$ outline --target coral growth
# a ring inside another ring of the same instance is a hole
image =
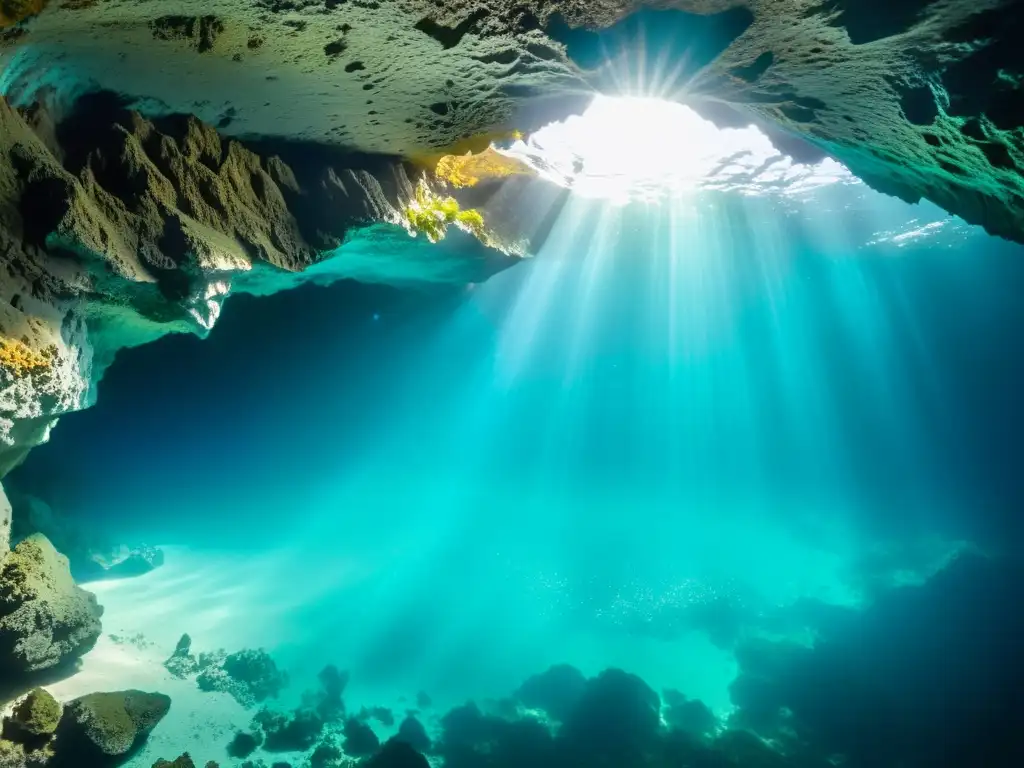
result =
[[[169,697],[163,694],[130,690],[126,691],[95,693],[81,697],[69,703],[57,731],[57,754],[76,755],[81,764],[104,764],[107,758],[115,758],[129,753],[143,741],[169,711],[171,702]]]
[[[72,661],[92,648],[101,633],[100,617],[103,613],[94,595],[76,586],[71,575],[67,558],[56,551],[51,543],[43,536],[33,535],[20,542],[4,561],[0,573],[0,676],[7,680],[13,680]]]
[[[0,367],[15,378],[21,378],[29,375],[47,372],[51,369],[53,359],[57,351],[55,347],[48,347],[40,353],[32,349],[24,342],[16,339],[6,338],[0,338]]]
[[[62,711],[61,705],[48,692],[41,688],[35,688],[16,705],[10,718],[5,724],[5,731],[8,722],[16,732],[23,734],[30,739],[49,736],[55,732],[61,717]]]
[[[200,655],[196,668],[200,670],[197,680],[198,687],[204,691],[219,691],[228,693],[243,706],[248,708],[269,698],[276,698],[280,691],[287,683],[287,675],[279,670],[271,657],[263,649],[247,649],[223,657],[219,662],[216,655]],[[182,669],[187,668],[180,657],[182,639],[176,652],[165,664],[173,662],[172,667],[180,663]]]

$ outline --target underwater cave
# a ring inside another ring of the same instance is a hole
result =
[[[864,3],[829,0],[678,0],[656,3],[525,0],[212,0],[38,1],[0,3],[0,768],[1014,768],[1022,764],[1024,482],[1018,458],[1024,357],[1024,120],[1018,0]]]

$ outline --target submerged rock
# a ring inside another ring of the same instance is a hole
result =
[[[128,755],[143,743],[150,733],[170,709],[171,698],[163,694],[129,690],[128,691],[92,693],[74,700],[67,705],[57,732],[57,755],[62,765],[115,765],[121,757]]]
[[[200,665],[195,656],[191,654],[191,637],[186,633],[181,636],[172,655],[164,662],[164,666],[175,678],[184,679],[200,671]]]
[[[27,494],[13,493],[11,497],[13,509],[12,536],[16,542],[34,534],[44,535],[51,541],[56,549],[68,558],[73,577],[79,582],[132,577],[144,574],[163,564],[164,555],[161,549],[146,546],[130,547],[110,541],[110,537],[56,510],[44,500]]]
[[[35,688],[16,705],[11,716],[5,720],[4,727],[5,736],[10,732],[11,736],[22,742],[36,742],[41,739],[46,740],[54,733],[61,718],[62,710],[61,706],[51,694],[41,688]]]
[[[374,754],[380,747],[380,741],[371,727],[364,722],[356,718],[350,718],[345,721],[343,730],[344,741],[342,747],[345,754],[351,757],[364,757]]]
[[[219,664],[213,663],[213,659],[208,656],[200,655],[198,665],[201,670],[197,678],[197,684],[201,690],[210,692],[217,691],[229,693],[243,706],[248,708],[269,698],[276,698],[281,690],[287,683],[287,675],[278,669],[272,658],[262,649],[248,649],[225,656]]]
[[[168,761],[162,759],[153,764],[152,768],[196,768],[196,765],[187,752],[173,761]],[[219,766],[215,761],[210,761],[205,764],[205,768],[219,768]]]
[[[410,713],[406,717],[399,726],[398,733],[394,738],[407,743],[418,751],[423,752],[429,752],[432,746],[431,741],[423,724],[416,716]]]
[[[318,745],[314,750],[310,756],[309,761],[310,768],[333,768],[342,764],[346,754],[332,741],[327,740]]]
[[[242,732],[237,733],[232,741],[227,748],[227,752],[229,756],[237,758],[245,758],[252,754],[260,745],[263,740],[262,735],[258,730],[254,733]]]
[[[261,728],[265,735],[264,748],[271,752],[296,752],[305,751],[314,746],[324,729],[325,721],[313,710],[300,708],[293,711],[290,715],[265,709],[258,712],[254,718],[254,726]]]
[[[72,579],[67,559],[56,550],[44,536],[33,535],[19,543],[0,568],[0,678],[13,679],[71,662],[90,650],[100,636],[102,610],[93,594],[78,587]]]
[[[430,765],[425,756],[419,752],[406,742],[395,739],[392,739],[385,743],[381,750],[366,762],[366,768],[429,768]]]

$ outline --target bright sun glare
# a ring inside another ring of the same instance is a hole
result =
[[[573,189],[577,194],[622,203],[637,200],[650,202],[703,189],[740,192],[745,194],[796,193],[825,184],[856,181],[840,163],[827,159],[813,166],[799,164],[777,150],[766,136],[753,126],[739,129],[718,127],[684,104],[649,98],[597,96],[583,114],[545,127],[525,141],[518,141],[502,151],[527,163],[547,179]]]

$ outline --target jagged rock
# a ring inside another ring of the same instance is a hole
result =
[[[76,586],[71,576],[67,559],[56,551],[44,536],[33,535],[19,543],[0,568],[0,674],[6,679],[13,679],[68,663],[91,649],[100,635],[102,609],[97,603],[94,595]]]
[[[823,0],[677,0],[650,4],[629,0],[379,0],[363,3],[332,3],[320,13],[294,18],[295,3],[212,0],[199,15],[190,3],[173,1],[154,4],[91,3],[74,11],[55,6],[35,20],[29,32],[13,40],[9,90],[30,101],[39,87],[57,81],[70,92],[90,81],[172,112],[198,110],[203,119],[238,135],[272,135],[418,157],[465,139],[517,128],[525,130],[582,108],[589,88],[614,91],[647,69],[665,93],[685,93],[689,100],[728,105],[732,119],[772,126],[779,137],[796,136],[837,157],[881,191],[912,199],[925,197],[1008,238],[1024,239],[1022,184],[1024,165],[1020,87],[1024,66],[1018,43],[1024,18],[1015,0],[922,0],[891,4]],[[74,51],[63,44],[68,34],[76,34]],[[138,29],[152,29],[149,41],[141,42]],[[88,28],[104,30],[102,35],[81,34]]]
[[[36,742],[41,738],[46,739],[54,733],[60,720],[62,712],[61,706],[48,692],[41,688],[35,688],[15,706],[12,714],[5,722],[4,732],[19,736],[21,741]]]
[[[169,710],[171,703],[170,697],[163,694],[129,690],[88,694],[68,703],[57,731],[56,752],[61,760],[69,764],[101,765],[117,763],[119,758],[129,754],[143,742]],[[81,761],[74,764],[70,760]]]
[[[326,283],[347,277],[382,282],[474,282],[518,261],[467,236],[457,244],[433,246],[422,237],[411,239],[402,212],[415,191],[411,180],[423,172],[390,157],[352,158],[326,148],[274,147],[292,158],[290,165],[268,149],[255,151],[193,118],[147,120],[123,108],[115,98],[87,97],[62,121],[47,120],[45,104],[21,113],[0,97],[0,252],[8,269],[0,285],[0,477],[19,463],[32,446],[46,440],[57,416],[91,405],[98,380],[118,349],[137,345],[176,331],[205,335],[218,317],[223,299],[231,292],[269,293],[311,281]]]
[[[247,649],[226,656],[219,665],[207,663],[198,676],[197,683],[200,689],[206,691],[219,691],[228,693],[244,707],[250,707],[271,697],[276,698],[281,689],[287,684],[287,675],[279,670],[271,657],[262,649]],[[200,667],[204,666],[201,658]]]

